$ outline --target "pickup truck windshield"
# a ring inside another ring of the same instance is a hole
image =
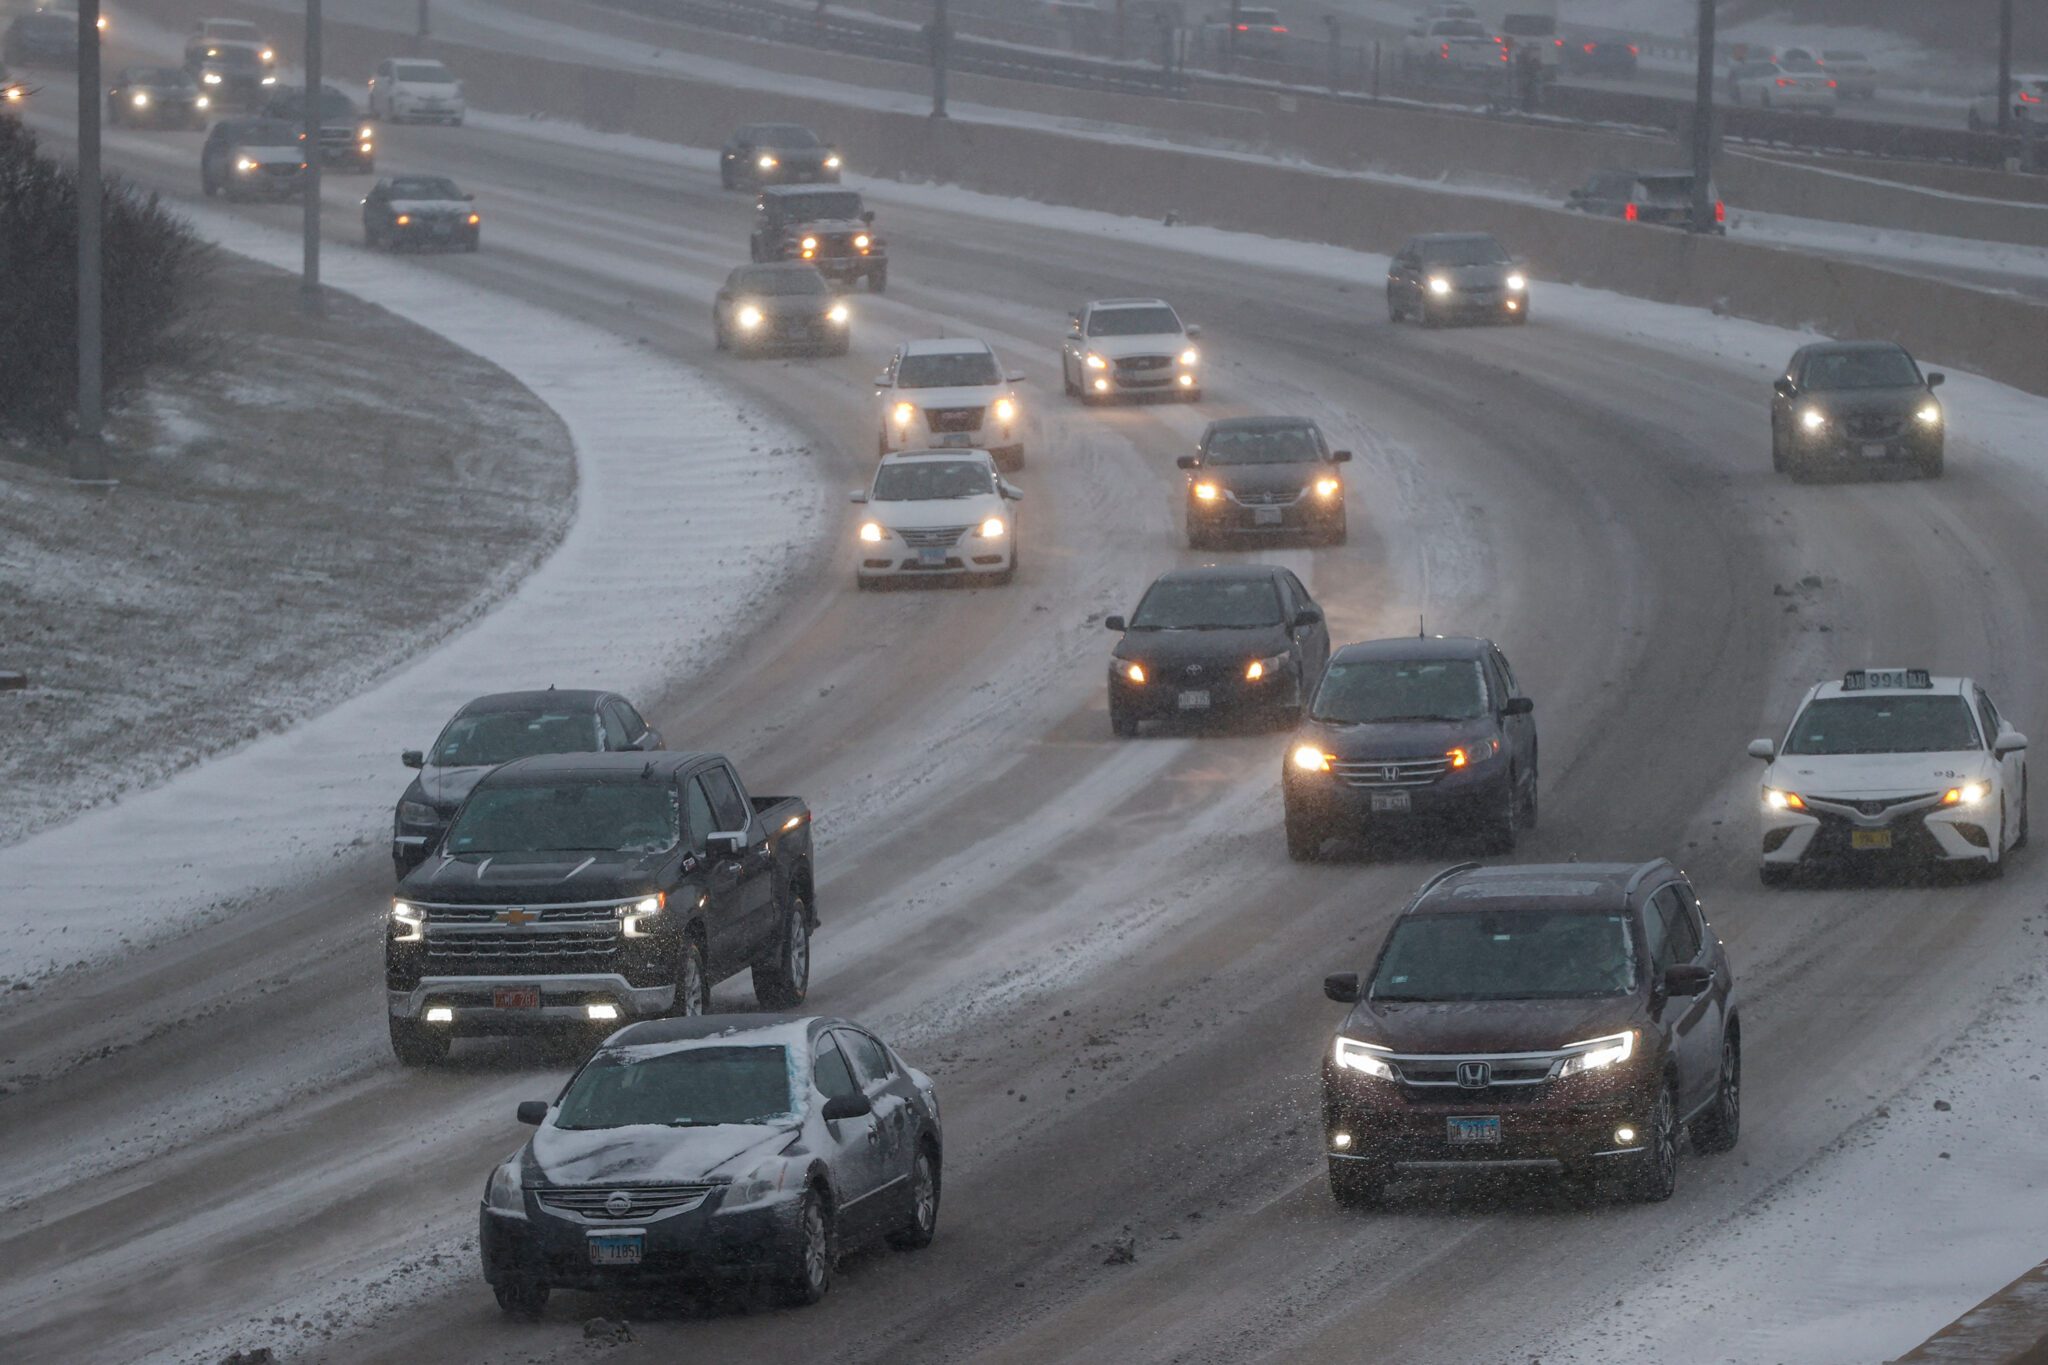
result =
[[[596,752],[603,746],[597,717],[586,711],[502,711],[460,716],[449,723],[433,748],[428,761],[437,766],[495,766],[525,757],[559,753]]]
[[[993,475],[986,466],[974,461],[923,461],[885,466],[878,471],[872,497],[874,501],[915,501],[963,498],[994,493]]]
[[[1097,310],[1089,315],[1088,336],[1125,336],[1181,333],[1182,329],[1178,317],[1170,307],[1132,307]]]
[[[1224,428],[1212,433],[1204,454],[1204,463],[1224,465],[1298,463],[1322,460],[1322,452],[1312,429],[1305,425],[1250,428]]]
[[[521,853],[657,853],[678,843],[680,822],[675,791],[667,785],[634,780],[601,782],[573,781],[512,784],[480,787],[464,805],[448,835],[446,847],[454,855],[497,855]]]
[[[841,192],[827,191],[780,197],[771,201],[783,221],[792,222],[820,220],[852,220],[860,218],[863,209],[861,197],[857,192]]]
[[[1278,596],[1270,579],[1169,579],[1155,583],[1140,602],[1130,622],[1131,629],[1217,629],[1270,627],[1281,624]]]
[[[1491,1001],[1601,997],[1628,993],[1635,982],[1635,960],[1626,916],[1615,913],[1518,909],[1418,914],[1397,921],[1373,977],[1369,996],[1376,1001]]]
[[[993,357],[986,352],[919,354],[905,355],[899,363],[896,383],[899,388],[955,387],[994,385],[1002,382]]]
[[[1825,352],[1809,357],[1803,377],[1803,386],[1811,390],[1826,390],[1905,387],[1918,386],[1923,382],[1913,362],[1904,352],[1893,350]]]
[[[1878,696],[1824,698],[1814,701],[1801,713],[1788,738],[1785,753],[1800,755],[1888,754],[1926,752],[1961,752],[1982,747],[1969,708],[1961,696]]]
[[[679,1126],[765,1123],[793,1116],[795,1110],[786,1047],[751,1045],[695,1048],[659,1054],[599,1053],[574,1078],[562,1099],[555,1124],[556,1128],[582,1130],[649,1124]]]
[[[1468,659],[1403,661],[1373,659],[1329,664],[1311,707],[1313,719],[1342,724],[1363,724],[1408,721],[1451,721],[1475,719],[1486,714],[1486,693],[1478,661]]]

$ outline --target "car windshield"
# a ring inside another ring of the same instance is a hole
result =
[[[794,1117],[796,1107],[787,1051],[784,1046],[746,1045],[697,1047],[648,1055],[625,1050],[599,1052],[577,1074],[564,1093],[554,1122],[557,1128],[575,1130],[603,1129],[635,1125],[700,1126],[767,1123]]]
[[[678,804],[673,786],[637,779],[628,781],[595,781],[519,782],[478,788],[461,809],[448,835],[447,850],[456,855],[570,852],[654,853],[673,847],[679,840]]]
[[[1280,21],[1277,11],[1270,9],[1259,9],[1244,7],[1238,11],[1238,22],[1248,25],[1267,27],[1278,26]]]
[[[897,368],[896,385],[900,388],[958,387],[995,385],[1002,381],[992,354],[985,351],[932,354],[911,354],[903,356]]]
[[[1466,266],[1508,263],[1509,258],[1502,247],[1490,236],[1452,239],[1423,243],[1420,254],[1426,265]]]
[[[442,177],[404,177],[392,179],[389,186],[391,197],[395,199],[426,200],[457,200],[463,196],[453,181]]]
[[[129,79],[132,84],[160,87],[188,87],[194,84],[189,74],[181,69],[164,67],[146,67],[133,69],[129,74]]]
[[[821,143],[811,130],[797,125],[771,125],[753,128],[750,133],[750,139],[753,145],[781,149],[808,149],[820,147]]]
[[[1234,629],[1267,627],[1280,625],[1280,606],[1275,586],[1269,578],[1167,578],[1154,583],[1144,596],[1129,622],[1131,629]]]
[[[1169,306],[1152,306],[1105,309],[1093,311],[1089,317],[1088,336],[1124,336],[1178,333],[1182,330],[1178,317]]]
[[[736,292],[765,296],[785,297],[818,296],[831,293],[829,283],[814,269],[805,267],[792,269],[778,269],[741,272],[734,278],[733,285]]]
[[[875,501],[913,501],[955,499],[990,494],[995,491],[992,473],[987,465],[969,460],[923,461],[888,464],[878,470],[871,498]]]
[[[1368,659],[1330,663],[1315,695],[1311,713],[1314,719],[1340,724],[1366,724],[1408,721],[1459,721],[1479,718],[1487,712],[1486,690],[1479,662],[1471,659],[1392,660]]]
[[[436,743],[427,761],[436,766],[495,766],[520,758],[540,755],[599,751],[601,731],[596,716],[590,710],[493,711],[461,715],[450,722]]]
[[[1808,358],[1804,373],[1803,387],[1814,390],[1908,387],[1920,385],[1921,381],[1916,365],[1905,352],[1893,349],[1820,352]]]
[[[396,79],[406,82],[452,84],[454,79],[451,73],[438,63],[400,63],[394,69]]]
[[[299,140],[301,130],[290,123],[279,119],[265,119],[251,122],[244,127],[243,134],[238,140],[243,146],[292,146]]]
[[[258,30],[253,22],[234,20],[207,20],[202,27],[207,38],[241,42],[258,42]]]
[[[1221,427],[1211,432],[1204,450],[1204,463],[1217,465],[1272,464],[1318,461],[1323,456],[1313,427],[1304,423],[1297,426]]]
[[[861,197],[856,191],[818,192],[782,197],[771,202],[779,204],[782,217],[789,221],[812,220],[851,220],[860,218],[863,209]]]
[[[1838,696],[1815,700],[1799,715],[1786,742],[1785,753],[1797,755],[1881,754],[1967,751],[1981,747],[1968,704],[1960,696],[1894,695]]]
[[[1634,988],[1636,963],[1627,917],[1621,913],[1505,908],[1410,915],[1396,922],[1374,972],[1369,993],[1374,1001],[1396,1002],[1489,1001],[1586,998],[1622,995]]]

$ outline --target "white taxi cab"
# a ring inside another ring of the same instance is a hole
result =
[[[1849,671],[1840,681],[1820,683],[1807,692],[1782,740],[1755,739],[1748,752],[1767,764],[1760,793],[1762,881],[1783,885],[1799,867],[1898,864],[1974,866],[1985,875],[2000,875],[2007,852],[2025,843],[2027,832],[2026,738],[2001,716],[1983,688],[1967,677],[1938,677],[1921,668],[1870,668]]]

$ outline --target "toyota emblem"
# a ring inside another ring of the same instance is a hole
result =
[[[606,1199],[603,1206],[606,1213],[614,1217],[625,1217],[631,1212],[633,1205],[632,1197],[624,1191],[614,1191]]]
[[[1199,677],[1203,671],[1203,666],[1198,664],[1191,664],[1186,666],[1184,671],[1186,676],[1190,678]]]

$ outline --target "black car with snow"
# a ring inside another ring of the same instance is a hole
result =
[[[351,99],[333,85],[323,85],[317,98],[318,148],[321,164],[363,174],[373,173],[375,164],[374,127],[365,121]],[[284,120],[303,130],[307,116],[307,95],[304,87],[280,87],[269,94],[262,111],[268,117]]]
[[[1681,1134],[1703,1155],[1730,1150],[1740,1135],[1741,1028],[1732,968],[1686,877],[1663,858],[1637,865],[1597,863],[1450,868],[1427,880],[1391,926],[1368,972],[1329,975],[1323,985],[1328,998],[1351,1006],[1322,1062],[1323,1135],[1332,1195],[1347,1208],[1375,1206],[1390,1180],[1406,1175],[1549,1171],[1588,1185],[1611,1176],[1627,1198],[1659,1202],[1674,1193]]]
[[[1103,625],[1122,635],[1109,660],[1108,699],[1113,734],[1134,736],[1141,721],[1249,714],[1275,721],[1295,721],[1320,679],[1329,656],[1328,632],[1320,609],[1291,570],[1271,565],[1207,566],[1167,572],[1154,581],[1129,617],[1108,616]]]
[[[886,289],[888,260],[885,240],[874,228],[875,213],[865,207],[861,195],[854,190],[803,186],[769,186],[759,192],[750,244],[751,259],[756,263],[789,260],[812,264],[829,280],[845,286],[864,280],[872,293]]]
[[[1390,261],[1387,285],[1387,305],[1390,322],[1413,318],[1430,327],[1458,317],[1525,324],[1529,315],[1528,278],[1496,239],[1486,233],[1435,233],[1411,238]]]
[[[713,301],[714,344],[721,350],[757,354],[774,351],[800,351],[815,355],[846,355],[850,348],[852,312],[816,268],[800,261],[741,266],[731,271]]]
[[[429,247],[475,251],[480,247],[481,216],[474,206],[474,196],[461,191],[451,179],[439,176],[402,176],[379,180],[362,202],[365,243],[372,248]]]
[[[1343,544],[1347,535],[1344,482],[1338,466],[1352,459],[1349,450],[1331,450],[1317,423],[1303,417],[1241,417],[1212,421],[1200,439],[1195,455],[1178,457],[1177,465],[1187,472],[1186,531],[1189,547],[1201,549],[1239,539],[1287,534],[1301,535],[1323,544]]]
[[[1883,341],[1832,341],[1799,348],[1774,383],[1770,410],[1773,468],[1800,480],[1824,469],[1902,469],[1927,478],[1943,473],[1945,454],[1945,412],[1931,392],[1945,381],[1942,372],[1922,373],[1910,353],[1896,343]]]
[[[1344,645],[1331,657],[1302,726],[1283,761],[1283,804],[1288,853],[1297,860],[1314,859],[1330,837],[1370,840],[1423,828],[1478,832],[1495,851],[1512,852],[1520,830],[1535,826],[1538,806],[1538,742],[1532,702],[1521,694],[1505,656],[1492,641],[1470,637],[1408,637]]]
[[[404,750],[400,761],[419,773],[401,795],[394,814],[392,856],[397,876],[403,878],[435,848],[462,801],[487,772],[510,761],[544,754],[655,751],[665,747],[660,733],[650,727],[626,698],[607,691],[552,688],[489,694],[466,703],[451,717],[428,750]]]
[[[728,759],[701,752],[548,754],[514,761],[489,772],[469,792],[435,851],[400,882],[388,913],[385,940],[387,1006],[393,1051],[409,1065],[445,1057],[454,1036],[586,1029],[628,1019],[703,1014],[713,985],[750,966],[755,997],[765,1009],[800,1006],[807,992],[810,934],[816,924],[810,812],[796,797],[750,797]]]
[[[815,1303],[830,1290],[837,1256],[880,1240],[905,1251],[928,1246],[937,1227],[943,1147],[936,1086],[869,1030],[842,1019],[732,1015],[642,1023],[612,1034],[572,1077],[554,1102],[522,1102],[517,1116],[538,1131],[488,1178],[479,1212],[482,1271],[508,1315],[538,1317],[552,1288],[663,1290],[710,1280],[767,1282],[793,1304]]]
[[[805,126],[791,124],[749,124],[737,129],[720,150],[720,180],[725,189],[745,187],[757,188],[772,184],[839,183],[843,163],[841,154]]]
[[[202,92],[189,73],[178,67],[152,66],[129,66],[120,70],[109,90],[106,121],[115,126],[205,128],[212,100]]]

